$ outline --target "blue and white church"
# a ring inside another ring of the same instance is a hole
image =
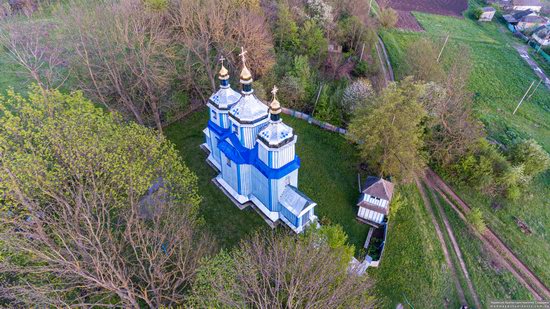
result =
[[[245,62],[245,50],[241,55],[243,64],[240,79],[242,89],[240,93],[232,89],[229,83],[229,73],[223,64],[219,73],[220,87],[210,98],[207,104],[210,115],[207,127],[203,130],[206,140],[202,147],[207,149],[209,153],[207,161],[220,172],[215,180],[232,198],[238,202],[241,209],[250,202],[270,220],[275,223],[280,220],[298,234],[306,227],[317,219],[314,211],[316,204],[298,189],[298,172],[301,162],[295,151],[297,137],[291,128],[283,122],[280,116],[282,109],[276,97],[277,88],[272,89],[273,99],[268,106],[257,98],[252,87],[253,78]]]

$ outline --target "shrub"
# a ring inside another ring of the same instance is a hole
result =
[[[533,177],[547,170],[550,166],[550,156],[535,140],[531,139],[530,140],[526,140],[516,144],[512,149],[510,153],[510,159],[514,165],[523,165],[523,171],[526,177]]]
[[[470,222],[475,229],[477,231],[480,233],[484,233],[487,228],[482,212],[478,207],[474,208],[468,213],[467,217]]]
[[[342,107],[344,112],[349,113],[353,112],[359,107],[366,104],[367,100],[375,95],[372,85],[368,79],[358,79],[349,85],[344,91],[341,102]]]
[[[398,15],[396,11],[394,9],[390,8],[385,8],[380,10],[379,17],[379,21],[383,28],[393,28],[396,24],[398,19]]]
[[[363,77],[367,76],[368,72],[368,62],[361,60],[359,60],[352,71],[352,75],[353,75],[356,77]]]
[[[472,10],[472,15],[475,20],[479,20],[482,14],[483,14],[483,10],[479,7],[477,7]]]

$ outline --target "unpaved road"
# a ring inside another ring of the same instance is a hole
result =
[[[475,232],[486,248],[493,252],[501,264],[505,266],[516,278],[516,279],[530,291],[537,300],[545,300],[550,299],[550,290],[518,257],[492,230],[488,227],[483,234]],[[425,179],[428,186],[441,194],[448,204],[456,211],[463,221],[475,231],[471,226],[465,216],[470,211],[471,207],[464,202],[437,174],[428,168]]]
[[[434,213],[429,199],[422,185],[418,179],[416,179],[416,184],[423,200],[423,204],[430,215],[431,220],[434,227],[444,255],[447,266],[451,272],[455,285],[461,305],[466,305],[467,303],[464,292],[461,285],[457,275],[457,271],[453,263],[449,252],[447,248],[443,234]]]
[[[550,88],[550,80],[535,61],[530,57],[528,51],[529,47],[524,45],[513,45],[516,50],[532,69],[535,73],[542,81],[546,86],[549,90]]]

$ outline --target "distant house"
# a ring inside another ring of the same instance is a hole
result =
[[[541,27],[533,33],[532,38],[538,43],[543,46],[547,46],[550,45],[550,26],[546,25],[548,26]]]
[[[542,8],[542,3],[538,0],[511,0],[511,5],[512,9],[517,11],[530,10],[534,12],[540,12]]]
[[[534,15],[529,15],[524,17],[519,20],[516,26],[517,29],[521,31],[547,24],[548,23],[548,19],[546,17]]]
[[[358,215],[358,220],[375,227],[379,227],[385,223],[389,210],[389,206],[392,198],[394,186],[391,182],[385,180],[374,176],[369,176],[365,183],[359,200],[357,206],[359,206]]]
[[[533,11],[528,9],[528,10],[519,11],[513,12],[510,14],[505,15],[502,17],[506,20],[505,21],[514,26],[516,26],[521,19],[534,13]]]
[[[479,21],[491,21],[493,18],[496,12],[496,9],[492,7],[485,7],[481,9],[482,13],[479,18]]]

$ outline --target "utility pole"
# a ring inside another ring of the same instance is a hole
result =
[[[528,93],[532,87],[535,81],[533,81],[528,89],[522,98],[519,102],[513,113],[513,115],[514,115],[524,100]]]
[[[362,48],[360,56],[360,60],[362,61],[363,60],[363,56],[365,45],[365,43],[363,43],[362,46]]]
[[[530,97],[527,97],[526,101],[528,101],[536,91],[542,82],[542,79],[540,79],[539,83],[537,85],[534,90],[533,90],[529,96]]]
[[[449,38],[449,36],[448,34],[445,40],[444,45],[443,45],[439,54],[437,58],[437,62],[441,61],[440,60],[440,58],[447,43]]]
[[[371,9],[373,0],[370,0],[368,11],[368,16],[370,16]]]

